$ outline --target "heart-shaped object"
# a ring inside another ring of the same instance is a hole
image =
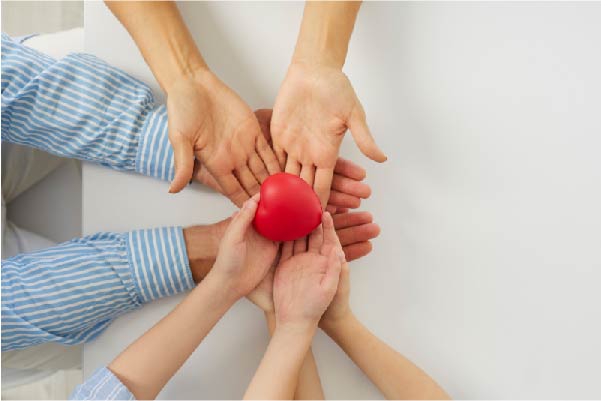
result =
[[[306,236],[320,224],[322,213],[321,205],[318,196],[311,187],[300,177],[286,173],[277,173],[267,178],[261,185],[259,204],[254,218],[253,225],[257,232],[269,239],[275,241],[292,241]]]

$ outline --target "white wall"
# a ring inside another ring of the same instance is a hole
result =
[[[373,133],[390,158],[385,165],[376,165],[361,157],[347,136],[341,154],[365,164],[374,195],[362,207],[373,212],[383,231],[371,256],[352,264],[352,307],[372,330],[435,377],[456,398],[600,398],[599,367],[601,360],[601,187],[601,113],[599,97],[601,90],[601,3],[379,3],[364,3],[352,41],[345,69],[364,104]],[[255,108],[271,105],[291,54],[302,11],[302,3],[181,3],[182,12],[211,67]],[[168,398],[239,398],[265,345],[263,323],[246,303],[227,316],[160,396]],[[160,194],[165,188],[134,177],[121,178],[95,168],[83,173],[93,182],[84,194],[84,229],[127,228],[127,220],[111,218],[114,209],[100,210],[102,202],[123,202],[136,213],[142,192]],[[157,86],[126,33],[99,2],[85,4],[87,49]],[[378,397],[376,390],[326,337],[318,335],[314,348],[328,398]],[[106,361],[174,305],[170,300],[121,319],[85,353],[86,374]],[[176,209],[174,200],[145,203],[145,224],[172,221],[185,224],[184,211]],[[226,203],[203,204],[203,195],[193,190],[183,196],[191,217],[225,218]],[[102,195],[107,183],[140,185],[113,201]],[[213,207],[212,213],[196,210]]]

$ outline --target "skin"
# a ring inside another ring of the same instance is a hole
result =
[[[326,210],[333,214],[349,208],[354,209],[359,207],[362,199],[367,199],[371,194],[371,188],[366,184],[362,182],[366,176],[366,171],[360,166],[348,160],[338,157],[336,162],[330,195],[329,199],[327,203]],[[207,168],[203,166],[200,162],[196,161],[193,178],[197,182],[210,187],[218,192],[225,194],[218,183]],[[270,109],[260,109],[255,111],[255,115],[260,125],[263,135],[269,146],[272,146],[270,127],[271,119],[273,111]]]
[[[154,399],[168,381],[205,337],[218,321],[237,300],[246,295],[260,282],[273,264],[278,250],[278,244],[268,240],[256,233],[251,224],[257,208],[257,197],[248,200],[240,211],[236,212],[222,239],[218,257],[211,271],[199,285],[170,313],[118,356],[108,367],[132,393],[136,399]]]
[[[126,28],[136,43],[144,58],[167,97],[169,139],[174,150],[175,176],[170,187],[169,192],[180,192],[193,177],[195,158],[211,173],[223,193],[239,207],[249,197],[258,192],[260,183],[270,175],[280,171],[280,166],[272,150],[262,134],[258,121],[250,107],[232,90],[223,83],[208,67],[187,28],[174,2],[118,2],[106,1],[107,6]]]
[[[349,305],[350,285],[348,263],[343,261],[337,291],[331,303],[321,319],[319,325],[343,350],[380,390],[387,399],[449,399],[449,397],[437,383],[422,370],[374,335],[356,318]]]
[[[323,214],[322,228],[316,229],[309,237],[309,246],[307,250],[299,253],[294,253],[292,245],[282,248],[280,261],[273,275],[273,301],[275,316],[275,330],[262,360],[245,394],[244,399],[291,399],[298,390],[299,377],[303,380],[302,367],[310,363],[308,351],[319,320],[335,294],[344,257],[343,253],[335,233],[331,216],[327,212]],[[317,376],[318,387],[304,390],[306,395],[324,396]],[[307,366],[305,374],[316,374],[307,369],[315,366]]]
[[[307,2],[293,58],[275,101],[271,123],[274,151],[285,171],[302,177],[312,184],[324,207],[329,197],[339,150],[344,134],[349,128],[358,147],[367,157],[378,162],[386,161],[386,157],[376,144],[367,125],[365,112],[349,80],[342,71],[348,48],[349,41],[361,2]]]

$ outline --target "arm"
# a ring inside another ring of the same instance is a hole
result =
[[[323,327],[326,332],[361,369],[380,390],[387,399],[449,399],[448,395],[422,370],[375,336],[351,314],[333,325],[324,324]]]
[[[116,233],[100,233],[70,241],[51,248],[27,254],[22,254],[2,261],[2,350],[18,349],[47,342],[57,342],[69,345],[81,343],[95,339],[117,317],[155,299],[185,291],[195,286],[194,281],[200,281],[208,269],[207,260],[211,265],[216,253],[218,226],[198,226],[185,229],[174,227],[140,230],[122,234]]]
[[[194,158],[202,162],[218,184],[222,192],[238,206],[259,190],[259,184],[271,174],[280,171],[280,167],[271,149],[261,134],[260,126],[252,111],[242,99],[208,69],[174,2],[105,2],[130,33],[159,83],[167,95],[167,105],[169,120],[169,139],[174,150],[176,170],[169,192],[178,192],[187,185],[194,173]]]
[[[310,400],[325,399],[321,382],[316,363],[310,346],[301,365],[293,399],[298,400]],[[274,334],[276,324],[274,312],[265,312],[265,315],[270,335]]]
[[[275,330],[264,356],[245,394],[244,399],[291,399],[297,387],[297,382],[319,320],[335,293],[343,257],[343,252],[339,245],[334,247],[336,235],[331,216],[326,212],[323,217],[323,229],[316,229],[310,237],[308,250],[293,255],[292,243],[287,243],[283,246],[279,265],[274,272],[273,299],[275,310]],[[317,394],[312,391],[303,391],[306,396]]]
[[[15,42],[3,32],[2,42],[2,140],[37,148],[62,157],[75,158],[100,164],[122,171],[132,171],[166,180],[173,177],[173,153],[170,148],[167,135],[167,114],[164,106],[155,107],[152,93],[146,85],[93,56],[84,54],[71,54],[60,60],[55,60],[24,45]]]
[[[217,259],[211,271],[191,294],[168,315],[125,350],[106,369],[99,371],[103,378],[99,379],[93,376],[75,390],[73,397],[84,399],[98,398],[100,394],[109,398],[116,394],[127,397],[123,392],[124,387],[137,399],[153,399],[199,344],[221,317],[239,298],[248,294],[263,278],[273,263],[277,252],[278,245],[258,235],[251,226],[257,207],[257,197],[248,200],[240,211],[236,212],[222,238]]]
[[[231,293],[224,292],[222,283],[209,275],[185,299],[169,314],[140,338],[132,344],[107,367],[131,392],[138,399],[154,399],[164,386],[190,355],[219,320],[234,303],[238,299]]]
[[[387,158],[375,143],[367,126],[365,113],[349,80],[342,71],[347,53],[349,41],[361,2],[307,2],[293,58],[275,101],[271,127],[276,155],[287,172],[301,176],[314,170],[313,186],[324,206],[330,190],[335,163],[344,134],[349,128],[360,150],[368,157],[381,163]]]
[[[448,399],[449,397],[437,383],[422,370],[379,339],[357,320],[349,306],[350,285],[348,263],[343,263],[337,291],[335,297],[320,321],[320,326],[345,352],[382,392],[387,399]]]

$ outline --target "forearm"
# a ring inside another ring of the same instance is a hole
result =
[[[299,400],[303,399],[308,400],[321,399],[325,398],[317,367],[316,362],[310,347],[303,361],[299,374],[297,385],[294,394],[294,399]],[[273,335],[275,328],[275,317],[273,313],[265,313],[267,323],[270,335]]]
[[[308,1],[305,6],[301,27],[292,62],[298,62],[323,65],[338,68],[343,68],[348,49],[348,45],[361,2],[348,2]]]
[[[381,391],[387,399],[449,399],[448,395],[422,370],[379,339],[357,320],[354,315],[350,314],[333,325],[323,324],[324,330],[344,351]]]
[[[186,251],[181,229],[176,226],[145,230],[138,230],[127,233],[100,233],[77,239],[46,249],[13,257],[2,261],[2,350],[18,349],[51,341],[69,345],[81,343],[94,339],[117,317],[155,299],[188,290],[194,286],[186,258]]]
[[[300,370],[310,345],[314,330],[297,331],[285,329],[276,329],[271,339],[264,356],[255,374],[244,395],[244,399],[292,399],[297,385]]]
[[[108,367],[134,395],[138,399],[154,399],[163,387],[236,300],[229,294],[225,292],[218,282],[207,277],[197,288],[168,315],[119,355]]]
[[[126,28],[134,40],[161,87],[167,92],[173,81],[182,76],[190,75],[199,70],[206,70],[207,66],[174,2],[134,1],[130,2],[114,1],[106,1],[107,6]]]

